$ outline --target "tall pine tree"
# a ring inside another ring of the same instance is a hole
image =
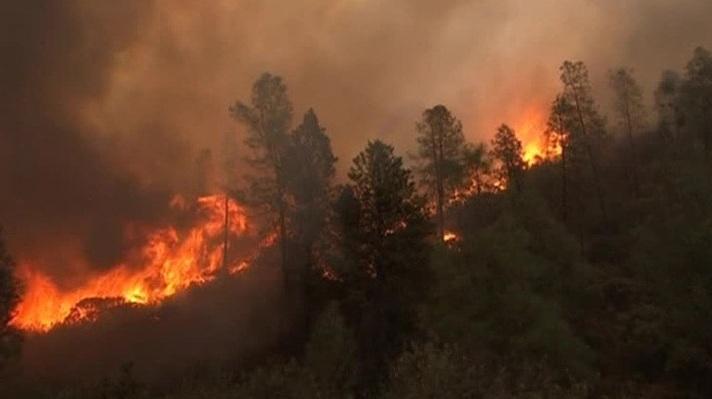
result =
[[[642,91],[630,70],[624,68],[620,68],[611,72],[609,77],[610,81],[610,86],[614,93],[614,109],[621,130],[625,132],[629,146],[629,162],[628,169],[633,191],[637,197],[640,195],[640,187],[638,172],[638,152],[635,143],[634,136],[637,135],[644,126],[645,118],[645,111],[642,98]]]
[[[420,165],[418,171],[422,182],[432,196],[435,207],[439,239],[442,240],[444,236],[444,208],[450,193],[460,184],[462,177],[462,152],[465,141],[461,123],[444,105],[437,105],[432,108],[425,110],[420,121],[416,125],[418,134],[417,141],[419,145],[418,158]]]
[[[418,196],[410,171],[404,168],[402,159],[396,156],[392,147],[380,141],[373,141],[355,158],[349,173],[351,184],[345,188],[338,204],[339,218],[348,232],[342,248],[345,267],[341,276],[345,282],[347,312],[356,328],[359,339],[362,367],[361,386],[373,389],[379,386],[385,376],[387,360],[398,352],[402,346],[404,337],[416,329],[417,321],[417,306],[425,297],[428,278],[428,237],[431,233],[431,226],[425,213],[423,199]]]
[[[599,162],[603,145],[607,136],[604,119],[599,115],[593,96],[587,68],[582,62],[565,61],[560,68],[560,77],[564,87],[562,95],[566,102],[571,105],[570,110],[571,114],[569,119],[573,121],[571,125],[571,148],[576,154],[583,152],[591,169],[593,186],[603,220],[608,220],[607,211]]]
[[[246,127],[248,137],[243,141],[252,152],[248,160],[255,172],[250,178],[250,198],[252,203],[264,207],[276,220],[280,248],[282,269],[288,286],[291,279],[287,264],[287,186],[288,182],[285,158],[289,143],[289,131],[292,115],[292,105],[287,94],[287,88],[281,77],[265,73],[253,84],[251,102],[247,104],[239,101],[229,108],[232,117]]]

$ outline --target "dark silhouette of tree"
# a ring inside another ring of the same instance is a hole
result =
[[[493,158],[498,161],[499,165],[495,171],[499,179],[507,182],[507,186],[513,184],[518,193],[522,189],[521,175],[525,168],[526,164],[523,158],[523,154],[521,141],[517,138],[514,130],[505,124],[502,124],[498,129],[491,143],[492,147],[491,153]]]
[[[547,152],[555,153],[558,148],[560,152],[561,190],[561,212],[562,220],[566,221],[568,217],[568,200],[569,194],[568,185],[569,175],[568,177],[569,159],[570,156],[569,151],[571,135],[571,121],[569,120],[572,113],[572,107],[563,96],[558,95],[552,104],[548,121],[547,122],[547,128],[544,133],[547,146]]]
[[[611,72],[609,77],[610,81],[610,86],[614,93],[614,108],[620,127],[626,134],[629,146],[629,163],[628,168],[633,190],[636,196],[640,195],[639,179],[638,174],[638,155],[635,143],[634,138],[644,126],[645,120],[645,111],[642,98],[642,91],[640,87],[633,76],[632,71],[624,68],[620,68]]]
[[[480,143],[476,145],[466,144],[463,149],[463,166],[465,179],[470,180],[465,182],[467,191],[471,192],[478,195],[483,192],[491,189],[491,185],[492,161],[489,155],[487,147],[485,143]]]
[[[431,233],[431,226],[425,213],[423,199],[417,195],[416,188],[409,171],[403,167],[402,159],[394,155],[394,148],[379,141],[373,141],[355,158],[349,173],[351,184],[344,189],[337,205],[338,217],[347,236],[343,238],[341,274],[346,294],[346,307],[358,337],[362,364],[361,387],[369,389],[377,389],[385,376],[387,359],[399,352],[405,337],[416,329],[416,307],[425,298],[428,276],[428,237]]]
[[[437,105],[423,112],[422,119],[417,124],[418,159],[421,165],[417,170],[422,183],[433,197],[435,205],[437,225],[437,233],[440,240],[444,238],[444,208],[449,195],[460,183],[462,179],[462,173],[461,153],[465,142],[461,123],[444,105]]]
[[[678,99],[681,82],[681,78],[677,72],[668,70],[663,72],[661,79],[654,94],[655,106],[658,116],[658,128],[667,142],[679,136],[679,129],[683,121]]]
[[[692,59],[687,63],[685,77],[680,88],[680,98],[681,106],[684,111],[686,116],[685,121],[692,134],[696,134],[702,142],[705,159],[709,160],[712,149],[712,53],[701,47],[695,49]]]
[[[7,251],[2,236],[2,228],[0,228],[0,369],[2,369],[7,360],[17,354],[19,349],[20,337],[18,331],[9,325],[14,315],[14,311],[20,300],[20,293],[21,291],[20,282],[15,275],[15,262]]]
[[[247,136],[244,142],[252,152],[248,160],[257,174],[249,176],[250,184],[249,195],[252,203],[263,206],[270,213],[275,215],[280,247],[282,268],[287,282],[291,279],[287,265],[287,188],[288,180],[285,162],[285,155],[289,145],[289,137],[288,133],[292,116],[292,105],[287,94],[287,88],[281,77],[265,73],[253,84],[250,105],[239,101],[229,108],[232,117],[246,127]]]
[[[306,113],[301,124],[295,129],[290,137],[290,145],[286,155],[287,175],[287,190],[291,207],[289,214],[291,233],[295,246],[294,253],[290,254],[290,267],[294,269],[290,274],[295,304],[299,304],[306,332],[310,323],[312,310],[320,299],[318,294],[323,273],[322,265],[317,264],[318,257],[316,253],[317,243],[322,235],[331,205],[332,182],[335,172],[334,165],[337,160],[332,153],[330,140],[323,127],[321,127],[314,111],[310,109]]]
[[[600,172],[599,162],[600,150],[606,138],[605,124],[603,119],[598,112],[592,94],[587,68],[582,62],[565,61],[560,68],[561,73],[560,77],[564,87],[562,95],[571,106],[574,122],[571,129],[571,145],[577,153],[580,147],[586,155],[592,174],[593,183],[601,214],[604,220],[608,219]]]
[[[323,226],[330,204],[331,183],[335,173],[334,166],[337,160],[332,151],[330,139],[326,134],[324,129],[320,124],[314,111],[310,108],[304,116],[302,123],[295,129],[291,136],[291,144],[287,155],[288,175],[288,188],[293,204],[293,223],[294,233],[307,258],[311,259],[314,244]]]

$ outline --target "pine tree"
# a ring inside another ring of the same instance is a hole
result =
[[[569,192],[568,187],[570,159],[571,122],[569,119],[572,114],[572,107],[563,96],[558,95],[552,104],[550,114],[547,123],[547,128],[544,132],[547,144],[547,152],[554,152],[558,149],[560,153],[561,179],[561,206],[562,220],[566,221],[568,217],[568,202]]]
[[[499,166],[496,170],[498,177],[501,181],[506,181],[508,186],[513,184],[518,193],[522,187],[521,176],[526,164],[523,158],[523,154],[521,141],[517,138],[514,130],[505,124],[502,124],[498,129],[492,141],[492,157],[499,162]]]
[[[424,111],[421,119],[416,126],[418,134],[417,141],[419,145],[418,158],[420,165],[418,171],[421,181],[433,198],[435,204],[437,225],[438,229],[437,233],[440,240],[444,238],[444,208],[449,195],[460,183],[462,179],[462,167],[461,158],[463,146],[465,142],[461,123],[444,105],[437,105]]]
[[[294,233],[307,258],[311,258],[314,244],[322,228],[328,211],[332,181],[335,173],[334,166],[337,160],[332,151],[330,140],[324,129],[320,124],[314,111],[310,108],[304,116],[302,123],[292,133],[287,157],[288,191],[293,203],[293,217]]]
[[[287,173],[285,162],[285,156],[289,143],[288,133],[292,116],[292,106],[287,94],[287,88],[281,77],[265,73],[253,84],[251,101],[249,105],[239,101],[229,108],[232,117],[247,128],[247,136],[243,143],[253,152],[248,160],[256,173],[250,177],[250,198],[254,204],[264,206],[268,212],[275,216],[279,240],[282,269],[288,285],[291,278],[287,265]]]
[[[323,271],[321,265],[317,265],[316,245],[322,235],[330,208],[332,182],[335,172],[334,165],[337,159],[332,153],[330,140],[323,127],[321,127],[314,111],[310,109],[305,114],[302,122],[291,134],[286,159],[287,188],[290,207],[289,217],[293,240],[296,245],[294,253],[290,254],[293,271],[293,300],[301,305],[305,332],[310,322],[311,312],[319,298],[317,294]]]
[[[604,221],[608,219],[600,172],[599,159],[602,147],[607,137],[604,119],[599,115],[593,97],[587,67],[581,62],[565,61],[560,68],[561,73],[560,77],[564,87],[562,95],[571,106],[572,118],[573,122],[571,128],[571,139],[570,143],[574,152],[584,152],[591,170],[593,183],[600,211]]]
[[[343,243],[343,262],[346,266],[342,273],[346,294],[346,308],[359,338],[362,367],[361,387],[377,388],[385,375],[387,360],[401,349],[404,337],[416,329],[417,322],[416,308],[425,296],[428,277],[428,251],[427,238],[432,233],[424,208],[424,200],[418,196],[409,170],[405,169],[401,158],[394,155],[394,148],[379,141],[371,142],[355,159],[349,173],[351,184],[345,188],[338,205],[340,219],[348,228]]]
[[[640,188],[638,172],[638,156],[634,138],[644,126],[645,120],[645,111],[642,98],[642,90],[634,78],[631,71],[624,68],[620,68],[611,72],[609,77],[610,81],[610,86],[614,93],[615,98],[614,109],[617,115],[620,127],[626,134],[629,146],[629,157],[630,163],[628,168],[633,190],[636,196],[640,195]]]

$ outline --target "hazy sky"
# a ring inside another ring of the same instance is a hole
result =
[[[442,102],[463,121],[467,138],[487,141],[499,123],[509,122],[530,141],[537,128],[524,126],[529,121],[540,122],[558,88],[558,67],[565,58],[587,62],[599,98],[605,103],[607,69],[621,65],[634,68],[649,95],[663,69],[681,69],[697,45],[712,47],[712,1],[706,0],[432,0],[152,0],[101,1],[95,0],[40,0],[6,5],[0,19],[0,222],[6,225],[10,242],[20,257],[34,256],[63,270],[74,267],[61,262],[81,252],[94,264],[111,264],[122,255],[121,225],[128,220],[156,220],[169,195],[190,185],[197,153],[207,146],[219,156],[227,135],[240,135],[240,129],[228,116],[227,107],[237,99],[248,100],[252,82],[265,70],[285,77],[295,108],[295,124],[307,108],[313,107],[332,138],[341,174],[368,139],[380,137],[395,145],[401,155],[414,147],[413,126],[423,109]]]

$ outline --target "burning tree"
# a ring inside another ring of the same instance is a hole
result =
[[[416,126],[418,134],[417,141],[419,145],[418,158],[420,165],[418,172],[424,185],[434,198],[439,239],[444,240],[444,206],[450,194],[460,183],[462,179],[462,149],[465,142],[461,123],[444,105],[438,105],[423,112],[422,119]]]

